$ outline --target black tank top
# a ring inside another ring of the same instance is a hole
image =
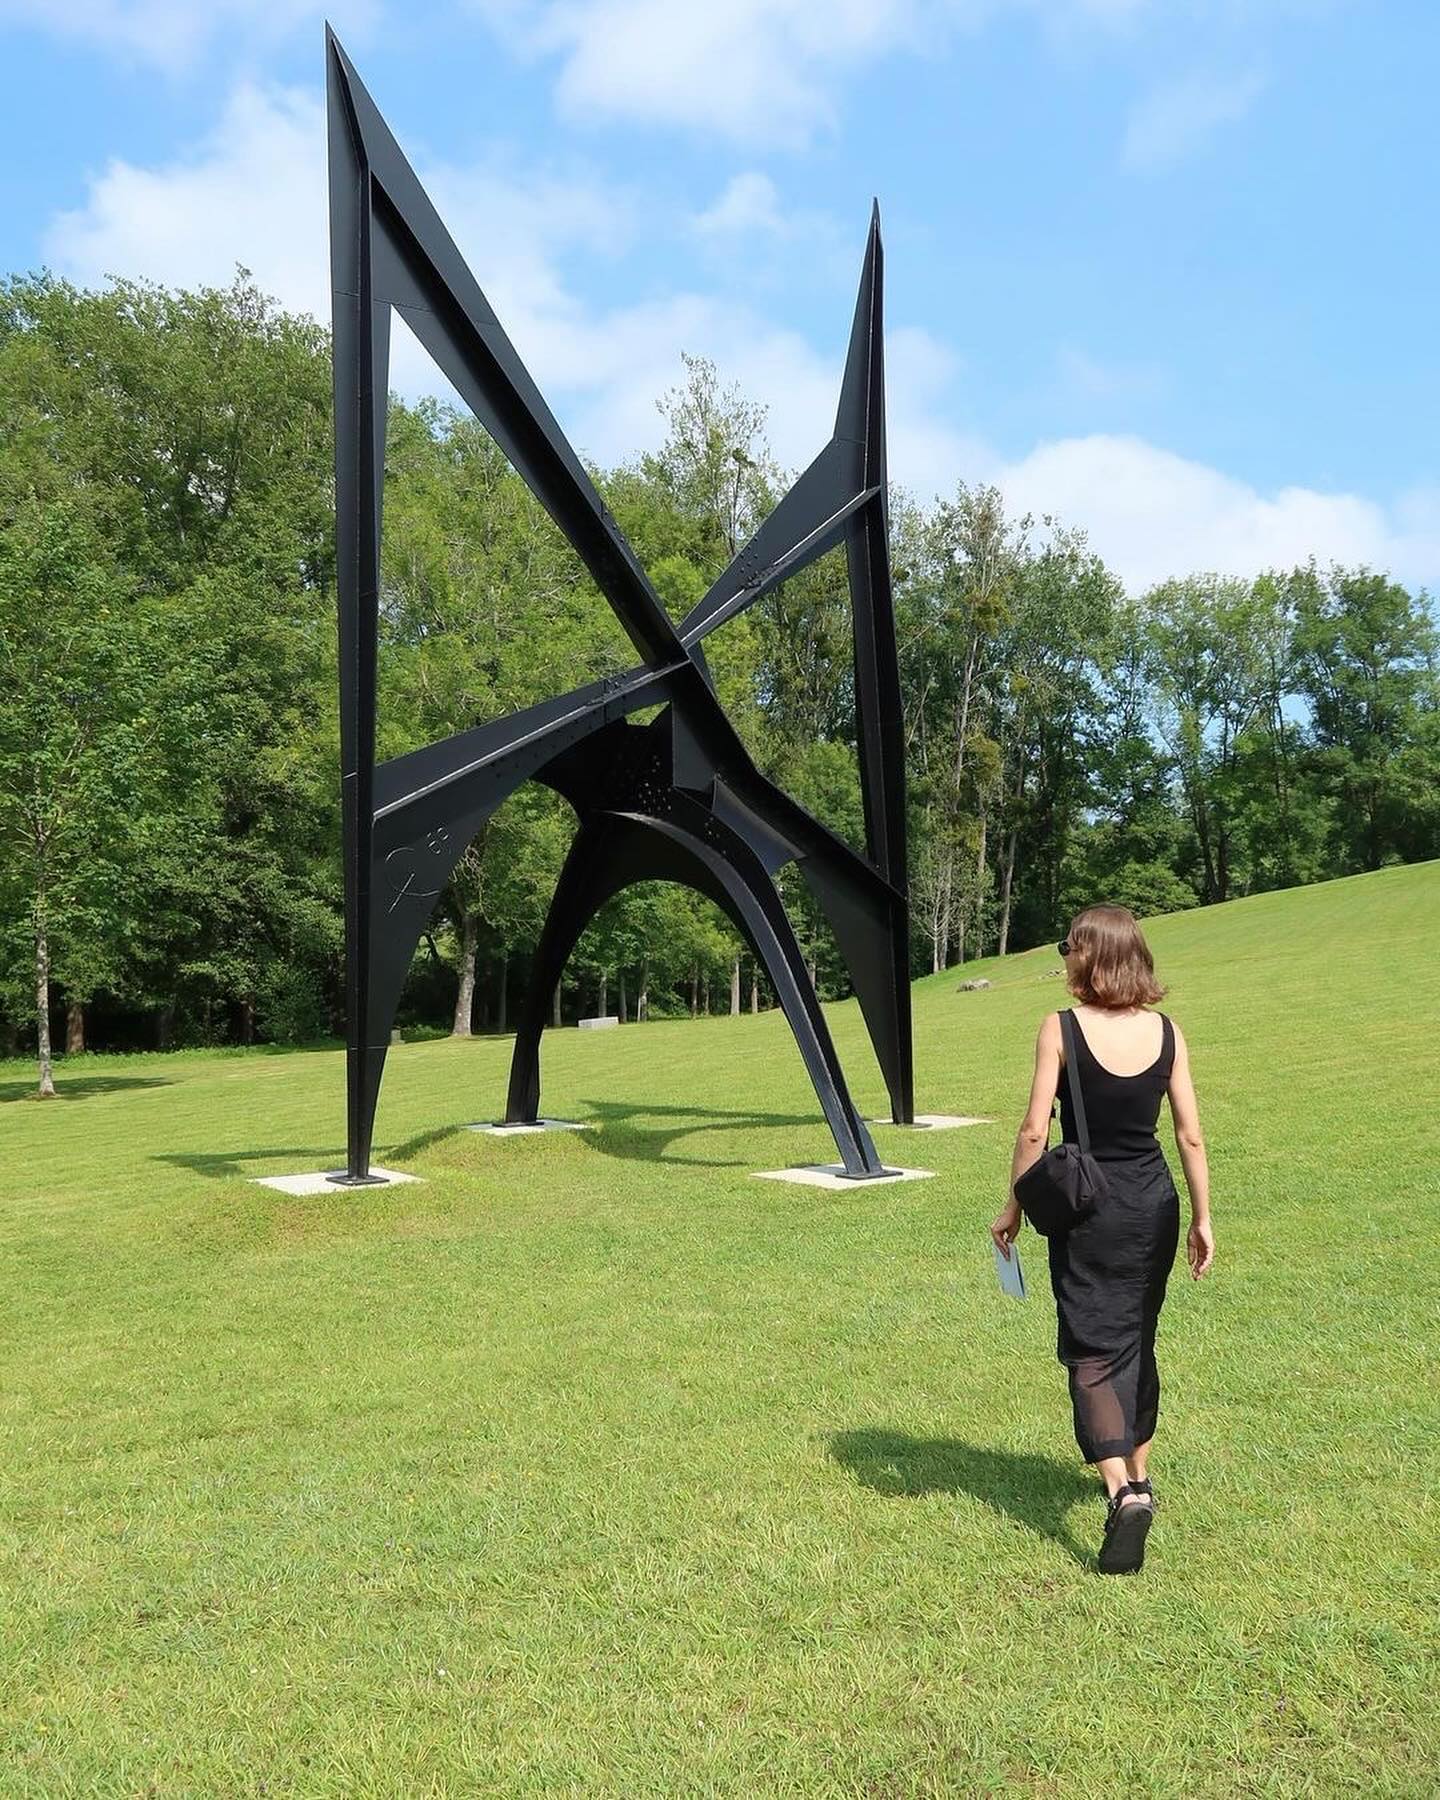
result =
[[[1092,1152],[1101,1161],[1153,1156],[1160,1151],[1156,1130],[1160,1107],[1170,1079],[1174,1060],[1174,1031],[1168,1016],[1162,1014],[1162,1043],[1158,1057],[1148,1068],[1128,1077],[1114,1074],[1097,1061],[1086,1040],[1081,1022],[1071,1010],[1078,1076],[1085,1105]],[[1064,1141],[1077,1143],[1079,1138],[1070,1102],[1068,1076],[1062,1066],[1058,1092]]]

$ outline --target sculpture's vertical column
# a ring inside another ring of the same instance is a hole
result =
[[[327,50],[336,504],[336,566],[339,655],[342,833],[345,899],[345,969],[347,1024],[347,1181],[368,1181],[372,1114],[367,1094],[369,1065],[373,1058],[369,996],[376,670],[381,506],[388,371],[389,308],[372,304],[370,171],[354,124],[333,38],[327,32]]]
[[[873,213],[837,417],[836,435],[850,441],[858,454],[857,485],[873,491],[873,498],[849,520],[845,537],[852,606],[858,753],[868,854],[894,892],[885,933],[888,964],[881,982],[894,996],[884,1033],[890,1040],[888,1056],[882,1055],[895,1123],[914,1123],[913,1060],[910,990],[904,724],[890,571],[883,337],[883,253],[877,208]]]

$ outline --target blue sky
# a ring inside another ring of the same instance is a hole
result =
[[[455,4],[336,0],[329,15],[563,422],[586,452],[614,459],[656,441],[655,397],[679,377],[681,349],[704,353],[768,408],[781,460],[800,465],[827,434],[871,194],[879,195],[886,234],[893,474],[922,496],[971,480],[998,480],[1016,507],[1078,523],[1132,586],[1198,567],[1245,573],[1307,555],[1371,563],[1433,588],[1440,573],[1434,110],[1440,7],[1402,0],[711,0],[455,0]],[[112,272],[182,283],[223,280],[240,261],[286,304],[325,314],[321,9],[303,0],[0,0],[6,103],[0,164],[0,267],[49,267],[86,283]],[[396,384],[413,394],[431,379],[419,349],[397,356]]]

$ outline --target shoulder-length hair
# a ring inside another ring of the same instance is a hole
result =
[[[1133,913],[1120,905],[1098,904],[1086,908],[1073,919],[1068,936],[1074,954],[1067,974],[1070,991],[1082,1002],[1111,1010],[1150,1005],[1163,997],[1166,991],[1156,978],[1152,955]]]

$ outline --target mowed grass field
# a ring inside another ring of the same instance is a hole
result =
[[[941,1135],[878,1130],[887,1157],[937,1170],[937,1180],[826,1192],[755,1180],[751,1172],[834,1155],[780,1015],[546,1036],[544,1108],[595,1130],[499,1141],[460,1129],[502,1105],[506,1041],[406,1045],[391,1056],[377,1132],[380,1159],[423,1176],[423,1185],[291,1200],[247,1178],[334,1165],[342,1153],[343,1057],[332,1052],[79,1059],[61,1071],[62,1101],[31,1104],[28,1066],[0,1066],[0,1791],[7,1795],[1417,1795],[1440,1792],[1440,1396],[1439,863],[1154,921],[1149,934],[1192,1055],[1213,1165],[1218,1264],[1198,1286],[1178,1264],[1161,1330],[1160,1513],[1141,1577],[1105,1580],[1092,1570],[1103,1507],[1075,1452],[1037,1240],[1021,1237],[1036,1297],[1020,1306],[997,1292],[986,1229],[1002,1198],[1038,1020],[1064,997],[1047,949],[980,966],[994,988],[960,995],[954,970],[915,989],[920,1109],[990,1115],[996,1123]],[[858,1097],[879,1112],[883,1093],[853,1005],[830,1012]]]

